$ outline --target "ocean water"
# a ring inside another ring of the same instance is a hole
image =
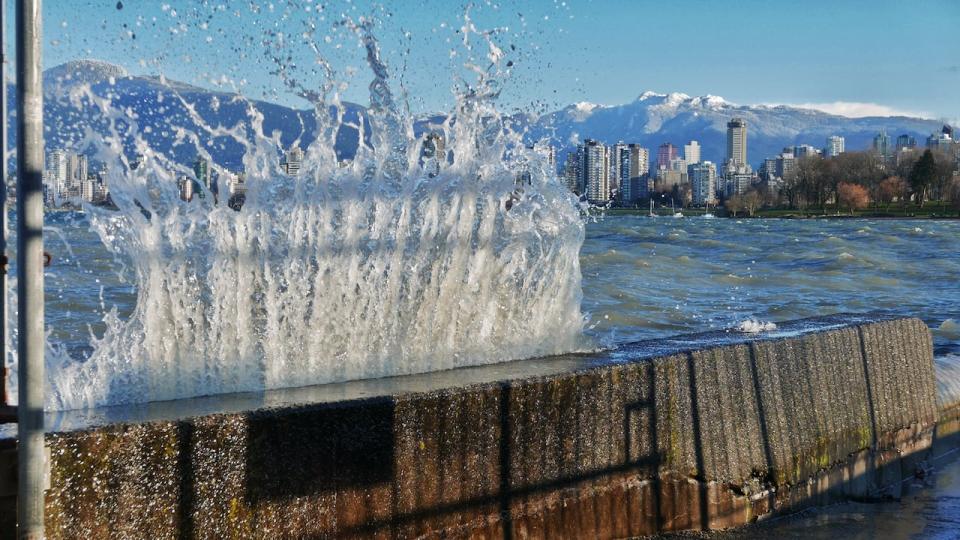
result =
[[[586,332],[601,346],[682,333],[735,327],[745,320],[772,322],[843,312],[885,311],[922,318],[933,331],[936,357],[960,355],[960,221],[900,220],[746,220],[618,216],[607,216],[588,223],[580,257],[583,293],[582,308],[588,319]],[[105,250],[98,236],[87,228],[83,214],[59,212],[48,214],[47,248],[54,256],[55,263],[47,272],[47,316],[51,342],[68,348],[70,355],[80,359],[91,352],[91,337],[103,336],[105,312],[115,308],[121,320],[133,311],[137,297],[129,267]]]
[[[868,503],[852,502],[810,509],[799,514],[779,518],[727,532],[710,533],[707,537],[717,540],[763,540],[771,538],[782,540],[957,540],[960,536],[960,462],[955,459],[951,462],[943,463],[923,479],[917,479],[905,484],[901,500]]]
[[[882,311],[924,319],[933,332],[937,357],[960,354],[960,221],[839,219],[835,220],[728,219],[610,216],[588,224],[586,238],[581,253],[584,297],[582,308],[589,316],[588,331],[607,345],[674,334],[735,327],[747,320],[774,322],[844,312]]]
[[[960,347],[960,221],[831,220],[827,221],[771,220],[684,219],[610,216],[588,222],[580,257],[583,293],[582,308],[588,317],[586,333],[603,346],[673,334],[734,327],[753,319],[762,325],[790,319],[842,312],[884,311],[923,318],[933,332],[942,385],[958,380]],[[47,272],[47,314],[51,343],[67,348],[70,355],[80,359],[91,353],[91,342],[103,335],[105,313],[112,310],[120,320],[132,313],[138,298],[127,267],[105,249],[98,236],[87,228],[87,219],[79,213],[50,213],[47,247],[56,262]],[[815,510],[741,530],[711,534],[718,539],[791,538],[957,538],[960,463],[954,462],[934,472],[927,480],[916,482],[902,501],[875,504],[851,503]]]

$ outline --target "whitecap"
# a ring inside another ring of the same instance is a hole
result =
[[[756,334],[757,333],[774,331],[778,328],[775,323],[769,321],[765,322],[758,319],[751,318],[740,322],[735,328],[738,331],[742,333]]]

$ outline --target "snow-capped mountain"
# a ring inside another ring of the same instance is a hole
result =
[[[921,140],[941,127],[937,121],[902,116],[849,118],[814,110],[784,106],[738,105],[713,95],[697,96],[646,91],[629,103],[612,106],[581,102],[539,117],[520,114],[510,117],[511,126],[525,130],[530,141],[546,138],[562,150],[572,148],[581,139],[592,138],[609,143],[620,141],[639,143],[649,148],[654,156],[660,143],[671,142],[678,146],[695,139],[701,143],[703,158],[721,162],[725,152],[726,123],[733,117],[743,117],[748,123],[748,156],[753,165],[780,152],[784,146],[807,143],[821,148],[829,135],[845,136],[847,150],[867,149],[873,136],[884,128],[892,138],[904,132]],[[178,126],[197,133],[199,120],[210,126],[232,126],[247,117],[248,102],[264,114],[264,133],[279,133],[282,146],[298,141],[304,147],[314,140],[315,118],[311,109],[297,109],[258,100],[239,100],[235,94],[155,77],[133,76],[118,66],[95,60],[79,60],[52,68],[44,72],[47,148],[68,148],[89,135],[85,129],[102,130],[107,128],[75,90],[87,85],[95,96],[109,96],[116,107],[138,124],[138,129],[156,149],[168,152],[183,163],[194,159],[195,149],[175,136]],[[223,135],[203,143],[216,161],[227,168],[240,169],[243,146]],[[353,155],[357,144],[357,132],[346,127],[337,139],[337,151],[343,158]],[[358,122],[364,107],[347,103],[348,120]],[[420,125],[441,122],[443,115],[425,116]],[[10,90],[9,112],[13,114],[15,93]]]
[[[196,157],[196,150],[186,137],[181,136],[184,132],[205,133],[198,127],[201,123],[213,128],[229,128],[249,119],[248,108],[250,104],[264,116],[263,132],[267,134],[279,133],[281,146],[290,146],[296,141],[304,148],[315,139],[316,119],[312,109],[296,109],[259,100],[242,100],[234,93],[207,89],[159,77],[132,76],[121,67],[95,60],[78,60],[51,68],[44,72],[44,122],[46,127],[45,142],[47,150],[62,148],[75,149],[80,142],[89,139],[90,131],[106,135],[109,129],[101,110],[91,102],[86,90],[98,98],[109,98],[113,109],[120,112],[117,128],[122,134],[127,128],[126,121],[137,123],[136,131],[156,150],[167,153],[180,162],[189,163]],[[225,135],[201,142],[216,162],[231,170],[242,170],[243,145]],[[347,126],[338,134],[336,148],[341,157],[352,157],[357,145],[358,131]],[[11,145],[15,145],[15,90],[10,86],[8,106]],[[363,107],[345,102],[345,117],[348,122],[358,123]],[[122,136],[128,155],[135,153],[132,137]]]
[[[529,136],[534,139],[547,137],[568,148],[587,137],[610,143],[620,141],[641,143],[655,153],[657,146],[667,141],[679,146],[691,140],[700,141],[703,159],[722,161],[726,146],[726,123],[733,117],[745,118],[748,126],[748,157],[756,165],[766,157],[777,155],[785,146],[808,144],[822,148],[828,135],[845,136],[847,150],[867,149],[876,134],[883,128],[892,137],[905,133],[922,140],[931,133],[940,130],[941,124],[937,121],[906,117],[880,117],[848,118],[814,110],[786,106],[738,105],[713,95],[691,96],[680,93],[665,94],[648,91],[639,95],[633,102],[614,106],[576,104],[542,117],[529,127]]]

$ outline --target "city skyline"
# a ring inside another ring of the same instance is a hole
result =
[[[697,140],[691,140],[680,148],[667,140],[656,149],[656,167],[649,169],[650,150],[636,143],[620,141],[609,145],[597,139],[587,138],[567,154],[558,173],[559,180],[570,190],[593,204],[630,206],[642,201],[669,194],[671,202],[677,197],[698,206],[716,204],[757,190],[776,197],[787,183],[808,182],[808,177],[799,178],[806,159],[833,160],[848,153],[845,138],[839,135],[826,136],[822,147],[801,143],[785,146],[776,156],[765,156],[756,171],[749,163],[748,154],[749,122],[734,116],[727,124],[726,155],[721,167],[712,161],[701,159],[701,146]],[[960,178],[960,143],[952,126],[944,124],[941,130],[930,134],[922,148],[911,135],[902,134],[893,139],[884,128],[880,129],[866,149],[848,152],[869,156],[867,168],[853,173],[861,181],[875,174],[870,168],[895,176],[895,172],[907,173],[915,180],[913,169],[921,155],[926,158],[932,150],[941,157],[928,159],[941,162],[941,178],[948,173]],[[890,182],[903,183],[903,178],[889,178],[887,193],[895,191]],[[924,200],[927,194],[923,192],[918,196]]]

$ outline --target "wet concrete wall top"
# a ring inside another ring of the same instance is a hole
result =
[[[758,493],[792,489],[864,451],[898,447],[906,437],[921,436],[936,424],[938,413],[930,332],[921,320],[878,316],[840,315],[783,324],[778,330],[758,335],[718,332],[627,345],[614,351],[516,362],[437,373],[288,390],[50,415],[52,471],[47,513],[49,537],[141,537],[412,536],[436,534],[502,537],[565,535],[625,537],[665,530],[738,524],[756,517],[757,507],[735,503]],[[690,491],[707,485],[723,487],[725,497]]]

